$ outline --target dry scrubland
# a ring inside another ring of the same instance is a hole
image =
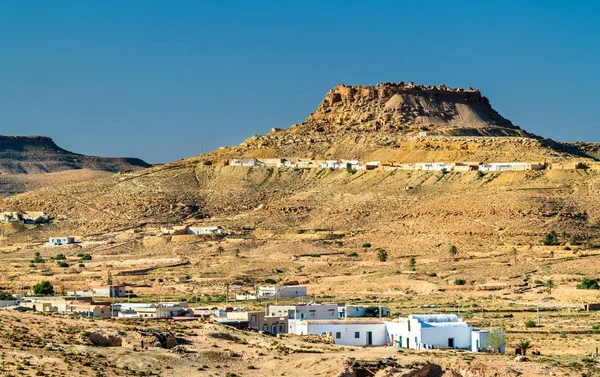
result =
[[[137,176],[117,177],[39,191],[6,199],[5,203],[40,207],[51,213],[61,207],[66,220],[47,226],[24,229],[4,237],[0,281],[3,289],[16,290],[20,282],[28,287],[43,279],[50,279],[60,292],[86,288],[104,282],[109,271],[117,283],[127,283],[139,297],[133,300],[183,298],[198,305],[219,305],[228,282],[232,294],[269,282],[306,284],[317,299],[387,304],[395,315],[422,312],[459,312],[475,326],[506,327],[509,350],[521,339],[529,339],[543,355],[533,357],[534,363],[515,366],[508,356],[478,357],[473,361],[468,354],[426,353],[406,360],[477,365],[510,369],[570,375],[596,369],[588,357],[600,342],[592,327],[600,322],[599,314],[579,311],[584,303],[600,301],[598,291],[575,289],[584,277],[597,277],[600,251],[596,249],[597,236],[599,176],[595,171],[558,171],[490,173],[478,178],[477,173],[391,172],[373,171],[353,174],[328,170],[292,171],[195,165],[154,168]],[[398,354],[394,348],[382,348],[373,350],[329,351],[324,355],[302,354],[272,360],[288,376],[298,372],[298,365],[316,375],[336,375],[347,357],[370,358]],[[233,234],[222,240],[193,239],[180,242],[156,235],[159,225],[177,222],[221,224]],[[82,236],[85,241],[79,247],[45,248],[38,245],[46,236],[65,233]],[[188,366],[164,361],[162,375],[177,375]],[[525,320],[535,320],[535,305],[540,301],[542,327],[525,329]],[[559,246],[543,246],[540,241],[553,228],[559,235]],[[234,369],[241,375],[265,375],[263,363],[251,361],[260,370]],[[60,252],[66,255],[70,268],[61,268],[48,258]],[[222,369],[197,372],[224,376],[231,361],[221,361]],[[94,258],[78,268],[78,253],[89,253]],[[123,353],[126,348],[104,350],[88,347],[86,352]],[[37,250],[47,262],[28,267]],[[388,261],[379,262],[377,248],[386,249]],[[552,279],[556,286],[550,294],[541,283]],[[451,243],[459,249],[454,261],[448,253]],[[570,245],[571,234],[579,234],[581,245]],[[247,354],[262,360],[258,350],[252,349]],[[194,219],[200,212],[213,218],[201,220]],[[219,347],[232,349],[228,342],[216,341]],[[29,316],[44,324],[48,317]],[[243,304],[262,308],[267,302]],[[410,257],[416,258],[415,271],[409,265]],[[149,200],[154,195],[171,201]],[[456,279],[465,279],[465,285],[456,285]],[[212,347],[200,342],[196,349]],[[434,304],[437,308],[420,308],[426,304]],[[164,370],[166,364],[175,368],[172,372]],[[302,357],[306,365],[293,358]]]
[[[45,211],[56,219],[50,226],[3,226],[0,241],[0,288],[14,292],[22,283],[27,289],[42,279],[49,279],[59,292],[85,289],[105,282],[110,271],[115,282],[127,284],[137,296],[132,300],[185,299],[196,305],[222,305],[228,283],[232,295],[265,284],[305,284],[318,300],[388,304],[393,314],[458,312],[474,326],[506,328],[509,353],[519,340],[530,340],[541,354],[528,363],[515,363],[510,356],[474,355],[462,352],[399,352],[393,348],[352,349],[235,332],[235,338],[210,335],[234,331],[202,323],[95,321],[1,311],[2,367],[7,375],[65,375],[74,370],[91,375],[143,375],[148,371],[165,376],[243,376],[290,375],[348,376],[347,358],[371,359],[397,355],[403,370],[382,375],[442,376],[431,368],[407,375],[419,362],[432,361],[446,369],[444,376],[597,376],[596,360],[589,357],[599,343],[599,313],[581,311],[584,303],[600,301],[599,291],[575,289],[584,278],[597,278],[600,255],[600,176],[597,170],[550,170],[477,174],[412,171],[365,171],[237,168],[224,165],[228,158],[267,157],[380,160],[397,162],[462,161],[594,162],[599,153],[597,144],[563,144],[531,135],[498,114],[478,91],[383,83],[372,87],[335,87],[305,121],[288,129],[249,138],[240,145],[164,165],[84,182],[74,178],[69,185],[30,183],[41,189],[2,199],[2,210]],[[173,330],[190,353],[140,349],[137,328],[152,326]],[[223,239],[158,236],[160,226],[199,224],[222,225],[230,234]],[[122,332],[123,347],[102,348],[85,345],[84,335],[99,326]],[[84,241],[77,246],[54,249],[41,247],[49,236],[74,235]],[[553,229],[558,233],[557,245],[543,246],[541,240]],[[525,321],[535,320],[537,303],[541,309],[541,327],[525,328]],[[68,267],[60,267],[49,258],[60,252],[66,255]],[[37,251],[46,262],[29,264]],[[269,302],[240,304],[262,309]],[[92,255],[80,266],[80,253]],[[435,136],[416,137],[419,132],[433,132]],[[451,244],[459,251],[453,258],[449,253]],[[380,260],[381,248],[388,254],[385,262]],[[550,291],[543,286],[551,280],[555,287]]]

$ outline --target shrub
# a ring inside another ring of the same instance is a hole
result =
[[[78,266],[80,268],[84,268],[85,266],[85,264],[83,263],[79,263]]]
[[[346,255],[349,257],[358,257],[358,253],[356,252],[352,252]]]
[[[52,259],[57,260],[64,260],[67,258],[63,255],[65,254],[60,253],[58,254]]]
[[[52,285],[49,281],[45,280],[42,280],[42,281],[33,286],[33,293],[36,295],[46,296],[47,295],[52,295],[54,294],[54,290]]]
[[[378,248],[377,251],[378,260],[381,262],[386,262],[388,257],[388,254],[386,250],[382,248]]]
[[[593,279],[585,278],[581,283],[577,285],[577,289],[600,289],[600,285],[599,284],[600,279]]]
[[[363,244],[362,247],[365,248],[369,248],[371,247],[371,243],[367,242]]]
[[[528,328],[533,328],[537,327],[537,325],[535,321],[531,320],[527,320],[525,323],[525,327]]]
[[[466,284],[466,280],[461,278],[456,278],[455,281],[455,285],[464,285]]]
[[[63,261],[59,261],[58,260],[57,265],[62,268],[66,268],[69,267],[69,264]]]
[[[544,245],[549,246],[557,245],[558,243],[558,237],[556,233],[556,231],[552,230],[550,233],[546,234],[545,239],[544,237],[543,243]]]
[[[89,254],[78,254],[78,256],[80,259],[84,261],[88,261],[92,260],[92,256]]]
[[[437,273],[436,272],[432,272],[428,274],[428,277],[437,277]]]
[[[5,292],[0,291],[0,301],[9,301],[16,300],[16,298],[10,294]]]
[[[416,258],[414,257],[410,257],[409,262],[409,267],[411,271],[415,271],[416,269]]]
[[[485,173],[483,171],[479,170],[477,172],[477,178],[480,179],[484,177],[485,175]]]

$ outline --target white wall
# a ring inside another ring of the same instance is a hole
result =
[[[329,332],[332,334],[335,344],[353,346],[363,346],[367,345],[367,331],[372,333],[372,346],[380,346],[386,344],[386,335],[385,324],[381,323],[370,324],[362,323],[351,323],[344,321],[339,321],[339,323],[310,323],[310,321],[299,321],[296,327],[296,334],[301,335],[310,335],[308,334],[319,335]],[[358,331],[360,337],[356,338],[355,335]],[[339,332],[339,339],[337,336]]]
[[[443,327],[429,327],[421,328],[421,338],[420,342],[425,345],[432,345],[437,348],[442,347],[448,347],[448,338],[454,338],[454,348],[469,349],[471,348],[471,328],[467,326],[445,326]]]

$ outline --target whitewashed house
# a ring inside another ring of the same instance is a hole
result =
[[[335,169],[339,169],[341,166],[340,162],[337,160],[326,160],[326,161],[319,164],[319,168],[326,168]]]
[[[471,327],[456,315],[452,314],[435,314],[433,315],[410,315],[405,318],[400,318],[394,321],[386,322],[389,341],[394,346],[398,347],[415,349],[446,348],[471,349]]]
[[[229,160],[229,166],[250,167],[260,166],[264,166],[265,164],[260,161],[256,159],[252,158],[253,159],[233,159]]]
[[[349,318],[372,317],[379,317],[379,311],[381,311],[381,317],[387,317],[389,313],[387,306],[365,305],[342,305],[338,307],[338,318]]]
[[[354,346],[381,346],[386,344],[386,325],[378,320],[365,321],[331,320],[300,320],[296,325],[295,330],[295,334],[300,335],[331,335],[335,343],[339,345]]]
[[[453,165],[447,164],[444,162],[434,162],[430,163],[416,163],[414,164],[415,170],[436,171],[452,171],[453,169]]]
[[[492,163],[480,165],[479,168],[480,171],[490,171],[494,172],[495,171],[499,172],[506,171],[516,171],[531,170],[531,164],[524,162],[508,162],[506,163]]]
[[[50,237],[48,243],[47,241],[46,246],[50,246],[53,247],[58,246],[62,246],[75,243],[75,238],[73,237]]]
[[[473,329],[471,336],[471,352],[494,352],[505,353],[505,342],[501,342],[503,346],[497,350],[493,349],[495,347],[488,343],[490,335],[495,333],[499,335],[503,340],[505,337],[505,332],[502,330],[477,330]]]
[[[258,288],[258,296],[261,298],[285,298],[283,297],[292,298],[303,297],[307,296],[307,288],[304,286],[279,286],[275,287],[267,286],[263,286]]]
[[[270,305],[266,313],[270,316],[288,316],[288,329],[289,333],[297,334],[296,327],[297,323],[304,320],[337,320],[338,303],[316,303],[312,302],[293,305]]]
[[[201,235],[223,235],[224,231],[222,227],[218,226],[206,226],[202,227],[194,226],[190,226],[186,229],[188,230],[188,234]]]

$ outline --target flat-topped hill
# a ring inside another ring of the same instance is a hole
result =
[[[93,170],[115,172],[127,170],[132,170],[149,167],[149,164],[140,159],[134,158],[120,158],[88,156],[71,152],[61,148],[49,137],[39,136],[0,136],[0,173],[6,174],[37,173],[49,173],[77,169],[89,169]]]

